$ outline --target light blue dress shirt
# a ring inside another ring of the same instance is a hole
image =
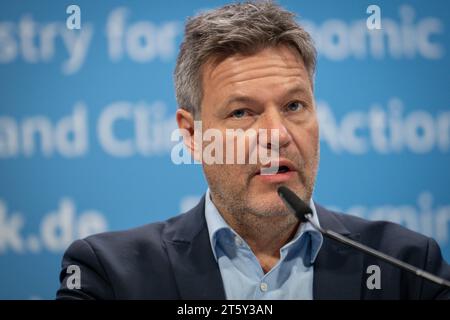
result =
[[[313,265],[323,241],[323,236],[308,223],[302,223],[293,239],[280,249],[280,260],[268,273],[264,273],[256,257],[247,244],[225,221],[210,198],[209,188],[205,198],[205,215],[212,249],[220,270],[227,299],[246,299],[250,300],[265,299],[294,299],[311,300],[313,296],[313,280],[314,272]],[[311,199],[310,206],[313,211],[313,218],[318,225],[319,223],[315,207]]]

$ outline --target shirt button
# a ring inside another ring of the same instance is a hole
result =
[[[260,284],[260,287],[261,291],[266,292],[268,288],[268,287],[267,283],[263,282]]]
[[[237,236],[235,238],[235,244],[238,246],[242,246],[243,244],[243,240]]]

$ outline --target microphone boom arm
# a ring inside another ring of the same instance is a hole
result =
[[[304,216],[311,225],[325,236],[329,238],[357,249],[365,253],[373,256],[379,259],[398,267],[413,273],[420,277],[424,278],[437,284],[445,286],[450,288],[450,282],[447,280],[439,277],[426,271],[409,264],[389,255],[383,253],[379,251],[360,243],[346,237],[338,233],[331,230],[324,229],[319,226],[314,222],[310,213]]]
[[[402,269],[411,272],[418,276],[435,283],[450,288],[450,281],[437,276],[391,256],[360,243],[331,230],[325,229],[316,224],[312,218],[312,211],[310,207],[291,190],[285,186],[281,186],[277,189],[278,194],[285,204],[294,214],[300,222],[308,222],[317,230],[326,237],[361,251]]]

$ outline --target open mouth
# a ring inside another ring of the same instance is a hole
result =
[[[271,163],[270,166],[264,166],[260,168],[258,169],[260,169],[256,174],[256,175],[261,176],[266,176],[267,178],[272,177],[272,178],[279,177],[276,179],[281,179],[282,177],[287,178],[288,176],[292,178],[292,174],[296,172],[297,170],[296,166],[290,161],[286,159],[280,159],[280,161],[274,162]]]
[[[277,172],[276,172],[277,174],[281,173],[285,173],[291,171],[288,166],[282,165],[284,166],[281,166],[279,167]]]
[[[267,167],[264,171],[259,171],[258,170],[257,175],[271,175],[282,174],[294,171],[296,170],[292,170],[289,166],[285,165],[282,165],[277,168],[275,167],[269,170]]]
[[[295,166],[291,161],[286,160],[282,160],[276,163],[272,163],[272,166],[268,167],[261,167],[259,172],[257,172],[257,175],[262,183],[284,183],[289,181],[295,179],[297,170]]]

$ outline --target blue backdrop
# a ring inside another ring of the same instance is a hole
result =
[[[168,218],[192,207],[207,188],[200,165],[176,165],[172,163],[170,134],[175,127],[174,115],[176,108],[172,75],[186,17],[220,5],[225,1],[166,1],[0,1],[0,298],[52,299],[58,286],[58,276],[62,253],[73,240],[106,230],[118,230]],[[321,127],[321,162],[314,199],[322,204],[370,219],[392,220],[435,238],[440,244],[445,258],[450,261],[450,155],[450,51],[450,1],[315,1],[286,0],[279,3],[300,15],[300,20],[313,35],[319,51],[316,97]],[[81,15],[81,30],[68,30],[66,8],[71,4],[78,4]],[[375,3],[381,10],[381,31],[367,28],[367,7]]]

